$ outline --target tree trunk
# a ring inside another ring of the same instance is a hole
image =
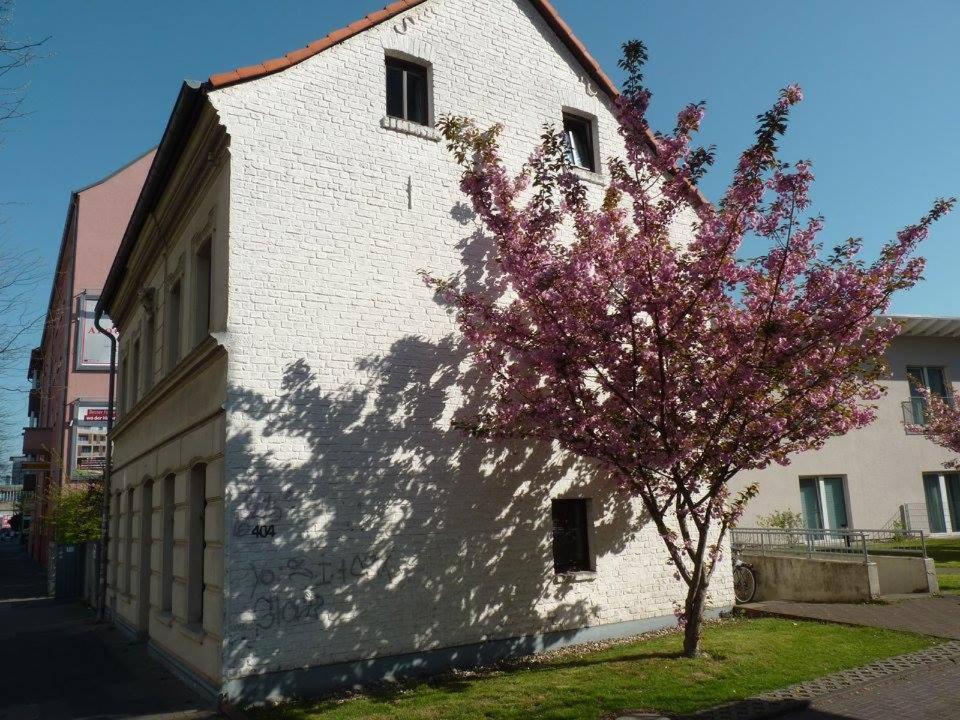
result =
[[[706,602],[708,582],[707,578],[701,578],[699,583],[694,582],[688,590],[684,608],[685,618],[683,653],[688,657],[701,657],[703,653],[700,646],[703,617]]]

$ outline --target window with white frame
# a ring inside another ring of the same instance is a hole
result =
[[[567,160],[570,165],[590,171],[595,173],[597,167],[595,145],[595,125],[593,120],[587,117],[568,112],[563,112],[563,128]]]
[[[387,56],[385,60],[386,72],[386,103],[388,116],[421,125],[430,125],[430,103],[429,71],[426,66],[398,58]]]
[[[933,396],[952,404],[952,396],[948,386],[945,369],[938,366],[907,366],[906,371],[910,394],[910,400],[904,404],[904,420],[907,424],[916,425],[925,425],[927,421],[927,411],[924,393],[928,392]]]
[[[960,532],[960,474],[953,472],[939,472],[935,473],[925,473],[923,477],[924,493],[929,526],[929,531],[933,533]]]
[[[846,499],[844,477],[839,475],[801,477],[799,483],[802,511],[805,527],[812,529],[839,530],[847,528],[849,523]]]

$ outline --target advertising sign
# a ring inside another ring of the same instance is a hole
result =
[[[100,474],[104,471],[106,455],[108,408],[102,401],[77,401],[74,410],[74,419],[71,430],[70,472],[82,471],[86,474]]]
[[[76,357],[76,370],[109,370],[111,344],[109,338],[99,331],[94,323],[95,315],[95,309],[98,297],[88,295],[84,293],[78,298]],[[101,320],[101,325],[110,332],[117,334],[112,323],[105,314]]]

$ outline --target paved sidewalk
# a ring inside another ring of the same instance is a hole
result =
[[[858,625],[908,631],[945,638],[960,639],[960,595],[946,595],[941,597],[914,596],[877,603],[806,603],[787,601],[767,601],[747,604],[739,607],[749,616],[766,615]]]
[[[39,567],[26,558],[21,547],[13,543],[0,544],[0,645],[3,649],[2,687],[0,691],[0,720],[116,720],[123,719],[160,720],[214,718],[210,702],[197,695],[149,656],[143,643],[130,642],[116,628],[96,623],[91,612],[77,603],[61,602],[45,597],[45,579]]]
[[[757,720],[776,717],[785,720],[873,720],[934,719],[955,720],[960,717],[960,642],[952,641],[920,651],[887,659],[739,701],[686,716],[686,720]]]

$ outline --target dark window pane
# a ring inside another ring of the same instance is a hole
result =
[[[425,73],[411,69],[407,71],[407,120],[425,125],[427,124],[427,86]]]
[[[591,569],[590,564],[587,529],[587,500],[557,500],[552,502],[553,538],[553,550],[555,569],[558,573],[574,571],[587,571]]]
[[[920,397],[921,393],[920,390],[925,387],[922,368],[916,367],[907,367],[907,375],[911,397]]]
[[[403,71],[400,67],[388,63],[386,71],[387,114],[392,117],[403,118],[404,114],[403,99]]]
[[[939,397],[946,397],[948,393],[946,387],[943,370],[944,369],[932,367],[927,369],[929,385],[929,389],[932,394]]]
[[[584,168],[593,171],[595,167],[593,148],[593,141],[592,126],[588,120],[570,115],[564,115],[564,132],[567,148],[567,160],[571,165]]]

